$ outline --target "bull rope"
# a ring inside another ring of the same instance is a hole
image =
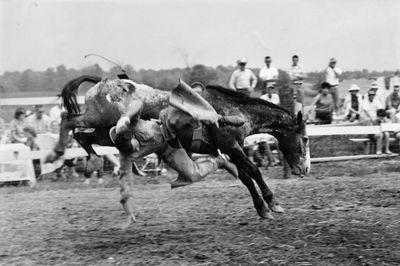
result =
[[[85,59],[90,56],[95,56],[100,58],[120,68],[121,71],[125,74],[126,74],[126,72],[121,65],[105,57],[98,54],[92,53],[88,54],[84,56]]]

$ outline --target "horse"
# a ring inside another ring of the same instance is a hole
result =
[[[217,128],[215,134],[218,140],[211,143],[212,149],[201,151],[205,153],[214,153],[218,149],[229,156],[232,162],[236,164],[239,171],[239,178],[249,191],[253,200],[254,207],[261,218],[273,219],[271,212],[283,213],[284,211],[263,179],[258,167],[243,153],[243,141],[246,136],[258,133],[268,133],[276,137],[279,143],[279,147],[292,170],[293,175],[306,175],[310,169],[309,145],[304,121],[300,112],[296,115],[283,108],[258,98],[252,98],[238,92],[218,86],[205,86],[201,94],[213,107],[219,114],[240,116],[246,120],[243,126],[239,127],[226,126]],[[141,99],[144,104],[141,119],[157,118],[162,109],[168,106],[169,93],[131,82],[131,88],[116,92],[104,86],[98,86],[103,82],[100,77],[90,76],[81,76],[67,83],[62,90],[63,103],[68,111],[62,115],[62,121],[60,127],[60,139],[54,150],[48,157],[50,161],[64,153],[66,145],[66,137],[69,131],[78,128],[91,128],[95,131],[75,133],[74,137],[88,153],[92,158],[96,156],[91,144],[114,145],[108,134],[111,127],[117,124],[120,119],[129,115],[127,110],[121,110],[116,103],[112,101],[113,97],[130,99],[133,103],[137,99]],[[97,84],[87,92],[85,99],[86,111],[81,114],[76,99],[76,94],[80,85],[86,81]],[[177,137],[184,148],[189,152],[191,151],[193,136],[193,130],[182,129]],[[261,190],[262,198],[258,193],[254,184],[253,179]]]

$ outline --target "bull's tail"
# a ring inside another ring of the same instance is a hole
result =
[[[90,82],[95,84],[101,81],[101,77],[87,75],[83,75],[70,81],[63,87],[61,95],[63,100],[63,103],[68,113],[75,114],[81,113],[80,112],[80,110],[76,95],[79,87],[83,82]]]

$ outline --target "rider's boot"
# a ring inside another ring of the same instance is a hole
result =
[[[215,158],[219,168],[222,168],[226,170],[230,173],[236,178],[239,176],[237,166],[231,162],[228,155],[220,153],[220,155],[219,156]]]

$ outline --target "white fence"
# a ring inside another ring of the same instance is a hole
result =
[[[39,159],[43,162],[45,158],[55,143],[54,137],[49,138],[45,134],[37,136],[39,140],[43,137],[48,140],[40,141],[46,144],[40,144],[44,149],[37,151],[31,151],[22,144],[10,144],[0,145],[0,182],[18,180],[29,180],[33,184],[35,181],[32,163],[32,159]],[[400,131],[400,124],[392,124],[386,123],[379,126],[345,126],[335,125],[313,126],[308,126],[307,131],[309,136],[351,135],[358,135],[375,134],[386,131]],[[389,156],[397,156],[396,153],[391,155],[360,155],[333,157],[311,158],[311,162],[320,162],[342,160],[350,160],[368,158],[373,158]],[[70,158],[87,156],[86,150],[80,148],[67,149],[63,158]],[[114,154],[118,154],[118,150],[114,147],[98,146],[93,148],[99,155]],[[50,172],[61,165],[60,164],[42,165],[42,173]],[[256,143],[260,141],[265,141],[266,137],[263,133],[252,137],[251,142]]]

